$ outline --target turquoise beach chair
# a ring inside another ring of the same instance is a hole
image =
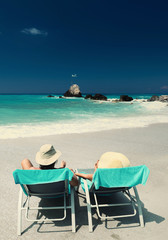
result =
[[[96,208],[98,216],[102,220],[113,220],[117,218],[132,217],[136,215],[136,204],[138,209],[139,215],[139,219],[141,227],[144,227],[144,222],[142,209],[141,204],[136,185],[141,184],[145,185],[149,174],[149,169],[144,165],[140,166],[123,168],[121,168],[97,169],[94,174],[92,182],[88,180],[81,178],[81,184],[82,188],[85,193],[86,200],[87,206],[88,218],[89,232],[93,232],[92,215],[92,208]],[[133,209],[133,213],[116,215],[117,216],[104,216],[100,214],[99,208],[104,207],[113,207],[128,206],[131,205]],[[107,203],[105,204],[101,202],[101,205],[98,201],[98,197],[105,199],[106,201],[110,194],[112,196],[118,192],[124,193],[125,202],[118,203]],[[87,173],[93,173],[95,169],[77,169],[78,172]],[[94,198],[94,204],[91,203],[91,194]],[[134,192],[134,197],[130,192],[131,187]]]
[[[63,169],[43,170],[16,170],[12,173],[16,184],[20,184],[20,189],[18,205],[18,219],[17,234],[21,236],[22,228],[22,211],[25,210],[26,212],[25,217],[27,221],[35,222],[58,221],[64,220],[66,217],[66,213],[67,209],[71,209],[72,232],[76,232],[75,215],[74,189],[68,182],[72,180],[73,174],[67,167]],[[64,211],[63,217],[59,218],[50,219],[46,218],[40,219],[34,218],[36,219],[29,219],[29,212],[32,210],[53,210],[55,209],[63,209]],[[39,197],[40,199],[49,198],[58,198],[62,197],[64,198],[62,206],[58,206],[50,207],[44,206],[30,207],[30,199],[34,197]],[[23,202],[23,191],[27,198],[25,202]],[[69,205],[66,204],[67,200],[69,200]]]

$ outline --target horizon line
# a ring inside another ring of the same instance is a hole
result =
[[[126,93],[121,92],[113,93],[115,92],[111,93],[103,93],[97,92],[99,93],[95,92],[87,92],[89,93],[84,93],[81,95],[96,94],[111,95],[131,95],[129,94],[135,95],[140,94],[138,95],[142,94],[146,94],[151,95],[157,94],[168,95],[168,93],[164,92],[143,92],[145,93],[140,92],[130,93],[132,92],[128,93],[130,92]],[[5,93],[0,93],[0,95],[62,95],[63,97],[64,93],[54,93],[48,92],[44,93],[46,92],[38,93],[27,93],[21,92],[23,93],[16,93],[9,92]]]

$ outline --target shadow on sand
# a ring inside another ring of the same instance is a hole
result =
[[[138,214],[133,217],[122,218],[118,218],[111,220],[107,220],[101,221],[97,214],[96,209],[92,209],[93,231],[100,225],[104,224],[106,229],[127,228],[140,227],[139,221]],[[25,229],[23,233],[31,229],[35,225],[39,225],[37,230],[39,233],[56,232],[71,232],[71,213],[69,209],[67,211],[67,216],[65,220],[61,221],[56,221],[37,223],[33,223]],[[75,198],[76,220],[76,232],[83,226],[88,226],[88,220],[86,202],[84,195],[75,193]],[[122,207],[114,207],[109,210],[109,208],[102,208],[99,212],[104,216],[113,216],[123,214],[127,214],[131,213],[132,209],[128,206]],[[163,217],[149,211],[145,207],[143,202],[141,202],[144,218],[145,223],[151,222],[155,222],[158,224],[166,220]],[[53,211],[45,210],[39,210],[36,217],[40,220],[43,218],[53,219],[51,218],[61,218],[63,215],[63,210],[51,210]],[[112,197],[98,197],[98,200],[100,203],[105,200],[106,203],[112,202],[123,202],[127,201],[127,198],[119,193],[115,193]],[[41,206],[59,206],[62,204],[63,198],[58,198],[56,199],[41,199],[38,205]],[[48,225],[50,226],[49,230],[46,230]],[[46,225],[45,229],[43,231],[44,224]],[[92,197],[91,199],[92,203],[94,201]],[[136,206],[137,213],[139,211]],[[52,231],[51,229],[52,226]]]

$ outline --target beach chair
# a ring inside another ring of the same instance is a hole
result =
[[[140,166],[123,168],[115,168],[103,169],[99,168],[94,172],[94,169],[77,169],[77,172],[83,173],[94,173],[93,177],[92,182],[88,180],[81,178],[80,180],[83,191],[84,189],[87,206],[89,232],[93,232],[92,215],[92,208],[96,208],[98,216],[101,220],[112,220],[120,218],[132,217],[136,215],[136,205],[137,205],[139,217],[139,220],[141,227],[144,227],[144,222],[142,209],[141,204],[136,185],[141,184],[145,185],[149,174],[149,169],[144,165]],[[114,216],[104,216],[100,214],[100,208],[105,207],[120,207],[121,205],[124,210],[126,206],[132,206],[133,210],[130,214],[122,214]],[[124,194],[125,202],[118,203],[106,203],[106,204],[98,202],[98,197],[102,196],[101,199],[107,200],[109,195],[113,195],[118,192]],[[129,193],[132,187],[134,194]],[[93,197],[94,202],[92,205],[91,196]]]
[[[18,219],[17,234],[21,236],[22,230],[22,211],[25,210],[25,217],[27,221],[37,222],[60,221],[65,219],[66,215],[67,209],[71,209],[72,232],[76,232],[75,215],[74,189],[69,183],[73,177],[73,173],[67,168],[62,169],[44,170],[16,170],[12,173],[16,184],[20,184],[20,188],[18,206]],[[44,210],[53,210],[56,209],[63,209],[63,213],[61,217],[52,219],[48,218],[39,219],[35,218],[36,219],[30,219],[29,212],[33,210],[39,211]],[[58,206],[50,207],[44,206],[30,207],[30,199],[35,197],[39,197],[41,199],[56,198],[60,198],[59,199],[63,198],[62,206]],[[23,192],[26,196],[26,202],[23,201]],[[69,202],[69,204],[66,203]]]

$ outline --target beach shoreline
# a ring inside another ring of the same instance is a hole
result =
[[[167,163],[168,159],[168,152],[167,148],[168,136],[167,132],[168,124],[152,124],[146,127],[138,128],[117,129],[91,133],[69,134],[55,135],[40,137],[32,137],[12,139],[0,139],[1,163],[1,168],[0,170],[2,178],[0,185],[3,196],[0,201],[2,227],[2,239],[17,239],[16,230],[18,192],[19,188],[14,183],[12,173],[16,168],[21,168],[20,163],[23,158],[28,158],[37,166],[34,160],[36,153],[41,145],[47,143],[53,144],[55,148],[60,150],[63,154],[58,161],[65,160],[67,163],[67,167],[76,168],[93,168],[94,164],[104,152],[109,151],[119,152],[125,154],[129,159],[132,166],[141,165],[145,164],[150,170],[150,175],[148,180],[146,186],[138,186],[140,197],[143,204],[143,211],[146,224],[144,229],[140,227],[126,228],[118,228],[118,227],[107,229],[104,223],[98,224],[91,235],[88,231],[85,203],[80,199],[81,206],[77,208],[77,226],[78,230],[75,235],[68,230],[65,232],[61,232],[65,225],[61,225],[61,231],[58,226],[49,225],[45,227],[46,232],[42,233],[38,232],[38,224],[33,225],[19,238],[24,240],[33,238],[42,240],[50,238],[67,239],[101,239],[102,232],[107,239],[118,237],[117,239],[124,240],[143,239],[150,240],[165,239],[168,234],[166,221],[168,218],[168,214],[165,210],[167,205],[168,195],[166,190],[168,186],[168,167]],[[85,221],[81,218],[85,214]],[[108,224],[115,225],[115,221]],[[28,225],[23,225],[23,227],[31,225],[29,222]],[[70,229],[69,225],[64,227]],[[11,199],[9,204],[9,194]]]
[[[151,102],[144,99],[135,99],[131,102],[121,102],[115,103],[104,101],[96,101],[76,99],[55,99],[42,96],[36,96],[28,95],[26,96],[1,96],[0,107],[0,139],[16,139],[20,137],[25,137],[48,136],[56,134],[91,133],[99,131],[110,131],[114,129],[134,128],[147,126],[151,124],[160,123],[168,123],[168,118],[167,103],[157,101]],[[143,95],[138,97],[144,97]]]

